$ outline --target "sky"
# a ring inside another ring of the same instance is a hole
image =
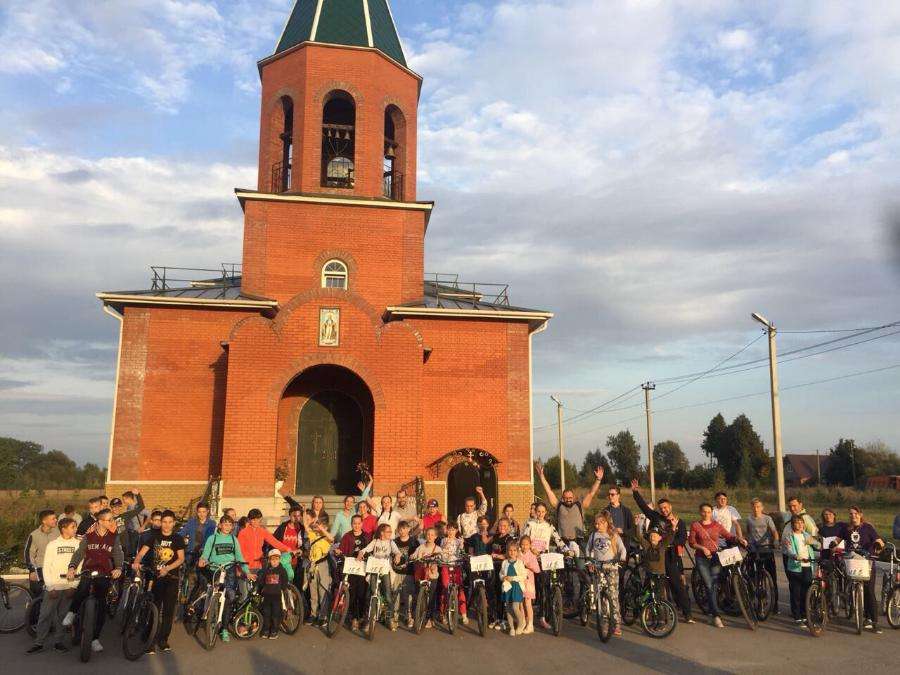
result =
[[[654,440],[676,439],[692,461],[701,461],[702,431],[718,411],[730,419],[745,412],[771,450],[771,424],[766,363],[724,376],[664,382],[670,378],[707,371],[734,354],[727,366],[766,357],[766,341],[749,314],[760,311],[778,325],[780,353],[851,334],[794,332],[881,326],[900,318],[900,2],[519,0],[478,3],[393,0],[392,7],[410,67],[424,77],[419,116],[419,196],[437,201],[426,241],[426,271],[459,273],[463,280],[510,283],[511,303],[555,312],[547,330],[534,337],[533,399],[536,455],[555,452],[555,393],[566,407],[566,456],[576,461],[626,427],[646,446],[640,382],[654,381]],[[71,0],[6,0],[0,6],[0,344],[0,433],[64,450],[79,461],[106,462],[119,323],[102,313],[95,291],[147,287],[151,264],[206,267],[240,259],[242,219],[232,188],[256,186],[259,99],[256,61],[272,53],[292,0]],[[842,436],[900,447],[900,366],[900,336],[893,327],[834,345],[878,339],[781,365],[783,436],[786,453],[826,450]],[[580,414],[624,394],[597,413]]]

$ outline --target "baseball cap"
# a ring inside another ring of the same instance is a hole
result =
[[[110,506],[119,506],[123,503],[121,499],[119,498],[113,498],[110,502]]]
[[[427,502],[427,506],[430,507],[438,507],[438,502],[436,499],[432,499]]]
[[[279,558],[281,557],[281,552],[279,549],[275,549],[273,548],[268,552],[267,557],[270,558],[276,557]]]

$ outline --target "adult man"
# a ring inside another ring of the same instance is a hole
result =
[[[170,509],[162,512],[160,529],[154,532],[147,543],[138,551],[132,566],[136,572],[141,570],[141,561],[151,550],[153,554],[153,567],[156,573],[156,578],[152,590],[155,603],[159,609],[160,623],[156,638],[156,644],[161,651],[167,652],[171,650],[168,641],[171,631],[177,602],[178,586],[178,576],[170,574],[185,562],[185,542],[182,536],[175,532],[175,514]],[[149,653],[153,653],[154,648],[151,644]]]
[[[765,547],[778,548],[780,537],[774,522],[770,516],[765,514],[763,504],[760,499],[754,497],[751,501],[751,514],[746,520],[746,537],[750,546],[754,548]],[[762,554],[762,561],[772,580],[774,593],[776,600],[773,613],[778,614],[778,590],[776,565],[773,551],[767,551]]]
[[[110,506],[116,525],[116,530],[121,539],[121,544],[126,557],[131,557],[136,550],[137,540],[139,529],[135,529],[133,521],[144,509],[144,503],[139,491],[135,489],[126,493],[131,495],[132,504],[130,509],[122,498],[113,498],[110,502]]]
[[[634,478],[631,482],[632,493],[636,503],[651,525],[660,529],[665,547],[665,568],[668,581],[686,623],[694,623],[692,616],[690,600],[684,580],[682,556],[687,542],[688,531],[684,522],[673,512],[671,502],[665,498],[657,499],[657,510],[651,509],[638,490],[639,484]]]
[[[74,520],[66,517],[59,520],[59,536],[48,543],[43,556],[43,568],[46,580],[33,646],[25,653],[32,654],[42,651],[48,638],[52,638],[55,651],[63,653],[69,650],[64,644],[65,634],[62,621],[70,605],[71,597],[77,584],[62,577],[66,576],[69,563],[78,547],[78,542],[75,536],[77,526]]]
[[[196,506],[195,515],[187,520],[178,533],[183,538],[185,545],[185,558],[188,565],[193,565],[199,558],[206,540],[216,530],[216,524],[214,519],[210,517],[209,504],[201,501]]]
[[[346,496],[343,501],[343,510],[337,513],[332,523],[330,532],[335,540],[340,540],[346,532],[350,531],[351,527],[351,520],[356,511],[357,504],[362,501],[366,501],[370,496],[372,484],[371,481],[367,484],[361,482],[357,483],[357,487],[361,490],[361,494],[357,497],[350,495]],[[302,505],[296,504],[299,508]]]
[[[88,500],[88,511],[82,514],[82,518],[77,530],[76,535],[79,538],[84,536],[90,528],[96,521],[97,515],[101,509],[101,498],[99,497],[93,497]]]
[[[410,536],[417,537],[419,530],[419,515],[415,501],[410,499],[406,490],[402,488],[396,494],[396,502],[394,506],[394,510],[398,515],[401,521],[406,522],[410,529]]]
[[[83,565],[83,572],[96,572],[104,577],[108,575],[114,580],[121,576],[124,558],[119,539],[115,531],[115,523],[110,509],[102,509],[96,513],[95,526],[83,536],[68,566],[67,580],[74,581],[75,572],[79,565]],[[109,578],[97,578],[93,582],[94,594],[98,604],[92,642],[92,651],[98,652],[104,651],[99,639],[106,617],[106,598],[110,584]],[[91,580],[87,575],[80,580],[69,611],[63,621],[63,626],[71,626],[78,611],[91,590]],[[82,629],[90,631],[90,626]]]
[[[740,523],[741,517],[736,508],[728,504],[728,498],[726,492],[720,491],[715,494],[715,505],[713,508],[713,519],[720,524],[721,524],[724,530],[738,537],[743,537]],[[725,542],[720,541],[720,546]]]
[[[627,542],[631,539],[633,531],[635,528],[634,518],[630,510],[625,506],[621,504],[621,496],[619,487],[613,484],[608,491],[608,502],[606,510],[610,515],[618,533]]]
[[[604,473],[603,467],[598,467],[594,469],[595,480],[591,488],[580,501],[576,501],[575,493],[570,488],[563,491],[561,500],[556,496],[545,477],[544,466],[539,462],[535,462],[535,466],[551,507],[556,510],[556,525],[561,537],[568,543],[574,541],[582,545],[585,539],[584,520],[584,511],[588,509],[599,489]]]
[[[39,513],[40,526],[29,534],[24,547],[24,561],[29,573],[29,584],[32,597],[38,597],[43,590],[44,578],[42,570],[45,550],[48,544],[58,536],[57,523],[57,516],[53,510],[44,510]]]

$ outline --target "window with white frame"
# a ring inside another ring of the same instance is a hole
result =
[[[348,275],[347,266],[342,261],[334,259],[327,262],[323,265],[321,283],[323,288],[331,288],[348,289]]]

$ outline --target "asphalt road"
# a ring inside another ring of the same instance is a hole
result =
[[[529,636],[511,637],[494,631],[484,639],[465,627],[452,636],[436,628],[417,636],[401,628],[393,634],[380,627],[372,643],[345,630],[329,641],[319,630],[304,626],[294,637],[282,635],[277,641],[256,640],[219,645],[208,654],[176,624],[171,641],[173,652],[144,657],[134,664],[121,657],[117,631],[104,630],[106,651],[82,665],[73,651],[64,655],[47,652],[27,657],[24,652],[31,645],[25,632],[0,636],[0,670],[4,673],[94,673],[184,675],[200,672],[225,673],[253,672],[319,674],[404,672],[408,673],[508,673],[512,671],[575,674],[612,670],[623,673],[688,673],[823,672],[895,672],[900,654],[900,632],[885,626],[883,635],[856,635],[845,622],[831,627],[822,638],[813,638],[784,617],[786,596],[782,592],[782,614],[767,621],[754,633],[734,619],[726,619],[726,629],[717,629],[701,621],[693,625],[680,624],[669,638],[657,641],[644,635],[637,626],[624,628],[624,636],[602,645],[594,631],[568,621],[559,637],[539,632]]]

